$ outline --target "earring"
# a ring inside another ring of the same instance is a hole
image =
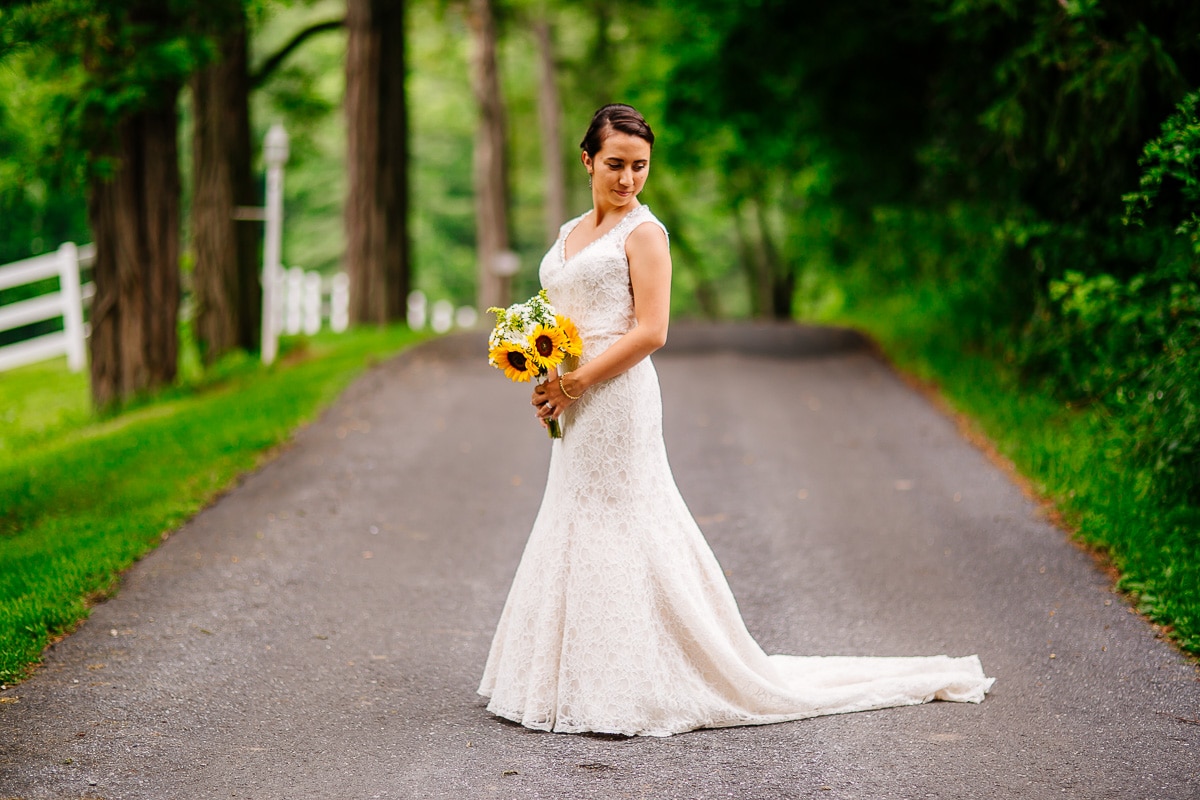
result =
[[[592,188],[592,176],[589,172],[589,180],[588,178],[589,189]]]

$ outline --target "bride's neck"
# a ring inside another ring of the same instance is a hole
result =
[[[640,201],[634,200],[633,202],[620,206],[602,206],[594,202],[592,212],[595,225],[599,227],[608,219],[620,219],[633,211],[641,205]]]

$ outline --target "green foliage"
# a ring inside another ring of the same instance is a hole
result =
[[[446,299],[457,305],[473,305],[475,300],[475,244],[474,199],[471,165],[477,111],[468,80],[467,32],[463,20],[453,11],[414,6],[409,10],[410,50],[410,78],[412,157],[412,229],[417,286],[433,300]],[[527,189],[513,189],[522,198]]]
[[[252,144],[257,154],[268,129],[274,123],[282,123],[290,135],[290,152],[284,178],[285,208],[283,264],[331,273],[339,268],[344,247],[343,210],[346,183],[344,115],[339,113],[344,84],[345,31],[334,31],[309,39],[251,96]],[[344,15],[344,2],[324,2],[277,4],[263,9],[252,23],[251,63],[259,66],[304,27]]]
[[[216,55],[213,37],[241,8],[240,0],[218,0],[201,7],[187,0],[29,0],[16,4],[2,19],[3,41],[18,41],[53,52],[65,68],[81,67],[86,77],[67,106],[66,129],[74,136],[77,149],[98,156],[110,134],[129,114],[148,107],[174,106],[176,94],[187,78]],[[112,167],[102,160],[94,160],[92,166],[103,171]]]
[[[12,53],[0,63],[0,221],[0,265],[52,250],[64,241],[89,242],[82,186],[81,161],[68,145],[61,120],[68,98],[79,91],[83,73],[77,69],[60,69],[47,53],[27,50]]]
[[[1134,436],[1133,461],[1137,471],[1136,491],[1162,502],[1167,509],[1181,503],[1200,505],[1200,292],[1200,221],[1196,215],[1200,207],[1200,91],[1188,94],[1162,126],[1161,134],[1146,144],[1139,162],[1143,170],[1137,191],[1125,194],[1126,220],[1138,226],[1128,231],[1132,239],[1154,237],[1158,245],[1150,266],[1128,278],[1071,271],[1050,285],[1047,301],[1028,327],[1024,352],[1027,365],[1061,395],[1077,402],[1097,402],[1109,409]],[[1179,236],[1165,240],[1170,230]]]
[[[1196,254],[1200,256],[1200,90],[1189,93],[1178,105],[1177,109],[1163,125],[1161,135],[1147,143],[1139,162],[1143,169],[1138,190],[1124,195],[1127,222],[1145,226],[1146,215],[1156,206],[1161,214],[1174,216],[1175,232],[1189,238]]]
[[[20,416],[4,425],[0,448],[0,591],[0,682],[19,680],[52,637],[70,630],[87,612],[89,602],[113,590],[119,574],[244,473],[259,464],[263,453],[282,441],[331,402],[351,379],[372,362],[412,343],[417,337],[402,328],[370,328],[306,339],[285,340],[283,357],[272,369],[239,355],[221,364],[197,385],[170,390],[157,398],[112,418],[95,418],[86,413],[86,391],[60,361],[13,371],[0,382],[0,408],[29,406],[28,384],[61,388],[60,409]]]
[[[1109,275],[1087,277],[1075,271],[1051,284],[1050,302],[1039,323],[1031,325],[1028,349],[1048,383],[1058,394],[1078,403],[1098,403],[1106,407],[1129,430],[1136,444],[1130,455],[1136,469],[1132,489],[1169,505],[1185,502],[1200,506],[1200,323],[1200,267],[1185,257],[1173,260],[1159,270],[1124,281]]]
[[[114,168],[108,154],[115,127],[129,114],[147,107],[174,107],[179,90],[188,77],[216,54],[213,38],[241,6],[240,0],[217,0],[202,7],[188,0],[26,0],[7,4],[0,12],[0,219],[0,264],[49,250],[64,241],[88,242],[85,191],[88,174],[106,175]]]

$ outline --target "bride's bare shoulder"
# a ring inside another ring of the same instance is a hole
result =
[[[626,240],[626,252],[631,258],[639,255],[654,256],[669,256],[669,238],[665,227],[657,218],[651,217],[635,225]]]

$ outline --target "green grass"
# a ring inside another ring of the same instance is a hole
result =
[[[267,369],[249,356],[234,356],[215,366],[206,376],[139,402],[118,415],[101,418],[89,413],[86,377],[67,373],[64,359],[0,374],[0,565],[0,683],[20,681],[51,639],[71,630],[86,614],[91,603],[113,591],[120,574],[244,473],[256,467],[265,453],[330,404],[353,377],[374,361],[388,356],[421,338],[401,327],[357,329],[343,334],[286,340],[279,362]]]
[[[90,418],[87,372],[73,373],[68,371],[64,357],[0,373],[0,465],[19,452],[37,443],[40,439],[83,424]]]
[[[1014,367],[984,352],[964,352],[960,339],[931,327],[928,298],[898,295],[883,301],[860,301],[856,308],[839,312],[828,320],[856,327],[872,336],[888,357],[903,371],[935,387],[952,409],[965,415],[1030,484],[1032,489],[1056,508],[1064,525],[1079,541],[1105,554],[1119,573],[1117,588],[1130,594],[1139,608],[1185,651],[1200,656],[1200,509],[1186,507],[1168,509],[1138,494],[1139,478],[1128,457],[1133,441],[1117,419],[1098,408],[1072,408],[1037,387],[1019,381]]]

